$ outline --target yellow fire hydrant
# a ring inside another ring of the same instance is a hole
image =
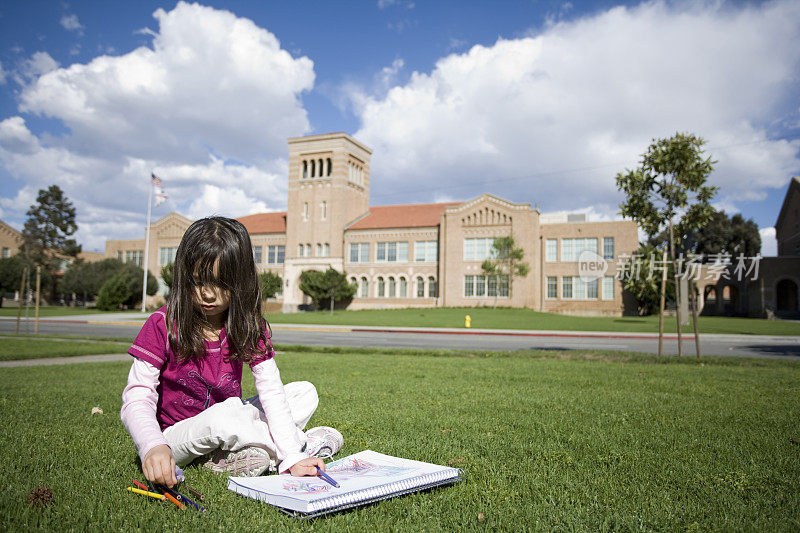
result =
[[[471,326],[471,319],[470,315],[466,315],[465,318],[465,328],[470,328]]]

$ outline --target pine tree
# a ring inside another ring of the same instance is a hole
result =
[[[41,267],[51,277],[50,289],[51,299],[55,297],[55,273],[60,270],[62,260],[74,260],[81,251],[81,246],[71,237],[77,230],[76,211],[73,205],[66,197],[61,189],[56,185],[52,185],[47,189],[38,190],[37,203],[31,206],[27,213],[28,218],[25,223],[22,233],[23,240],[22,251],[26,259]]]

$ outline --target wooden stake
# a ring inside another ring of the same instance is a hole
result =
[[[37,265],[36,270],[36,285],[35,308],[35,334],[39,334],[39,317],[40,295],[41,269],[41,265]]]
[[[24,269],[23,275],[20,283],[19,300],[18,312],[17,316],[16,327],[16,334],[19,334],[19,330],[23,303],[24,297],[25,287],[28,274],[28,269],[27,265]]]
[[[692,305],[693,325],[695,338],[696,354],[697,358],[700,358],[701,354],[701,349],[700,344],[698,324],[698,297],[697,288],[692,280],[691,286],[692,298]]]
[[[661,295],[660,301],[659,324],[659,334],[658,355],[663,356],[663,337],[664,323],[663,325],[665,302],[665,295],[667,274],[666,263],[667,252],[664,249],[662,257],[662,272]]]

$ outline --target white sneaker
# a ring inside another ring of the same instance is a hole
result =
[[[226,473],[235,476],[259,476],[269,469],[274,468],[275,462],[271,457],[266,449],[256,446],[249,446],[234,452],[220,449],[215,450],[208,461],[203,464],[203,467],[217,473]]]
[[[305,451],[311,456],[330,458],[340,450],[343,445],[343,437],[340,432],[331,427],[323,426],[310,429],[306,432],[307,442]]]

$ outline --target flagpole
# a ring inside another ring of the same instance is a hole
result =
[[[149,244],[151,212],[153,188],[154,186],[151,180],[149,188],[146,227],[146,236],[144,254],[143,271],[144,269],[143,278],[142,305],[141,311],[144,313],[146,310],[146,295],[148,267]]]

